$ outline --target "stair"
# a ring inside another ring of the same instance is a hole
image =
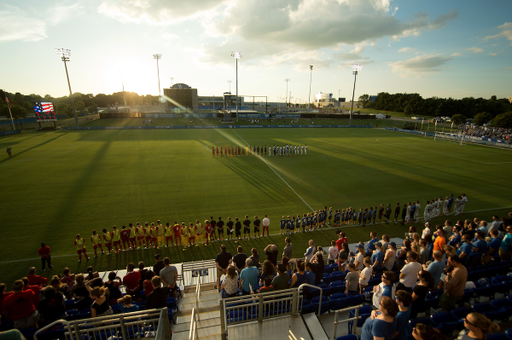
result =
[[[326,333],[319,319],[315,313],[311,313],[307,314],[301,315],[309,332],[312,338],[316,340],[329,340],[329,338]]]
[[[220,339],[221,335],[220,328],[220,310],[219,301],[222,297],[215,288],[215,284],[203,284],[201,287],[201,293],[198,305],[198,309],[196,309],[197,321],[198,339]],[[172,340],[183,340],[188,339],[189,335],[192,309],[196,307],[195,287],[188,287],[184,290],[183,297],[178,302],[178,307],[179,311],[174,314],[176,324],[172,325],[171,328],[173,334]]]

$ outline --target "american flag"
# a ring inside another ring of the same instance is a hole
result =
[[[11,105],[7,96],[6,94],[5,96],[5,100],[9,107],[10,109],[11,107]]]
[[[54,110],[53,103],[47,102],[39,102],[41,103],[36,103],[34,107],[35,112],[40,113],[44,113],[53,112]]]

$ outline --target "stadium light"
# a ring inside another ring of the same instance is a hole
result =
[[[287,78],[283,80],[286,82],[286,90],[285,103],[285,107],[289,106],[288,105],[288,83],[290,80],[291,79]]]
[[[158,62],[161,58],[162,60],[162,54],[153,54],[153,58],[156,59],[157,63],[157,70],[158,84],[158,88],[159,98],[161,95],[160,79],[159,72],[159,64]]]
[[[352,99],[350,115],[349,123],[349,127],[351,124],[353,111],[354,99],[355,92],[356,80],[358,73],[362,69],[362,65],[356,64],[351,66],[353,67],[352,68],[354,76],[354,83]]]
[[[70,60],[71,50],[62,48],[56,48],[55,50],[57,54],[61,56],[61,60],[64,62],[67,80],[69,89],[73,113],[75,121],[75,126],[78,127],[78,119],[76,113],[73,96],[72,89],[71,89],[69,77],[67,68],[67,64]]]
[[[241,52],[235,52],[235,51],[231,53],[231,55],[234,59],[235,57],[236,71],[236,122],[238,122],[238,105],[239,101],[238,96],[238,59],[242,58],[243,53]]]
[[[309,65],[310,69],[310,84],[309,89],[308,106],[308,112],[310,111],[311,95],[312,79],[312,75],[313,65]]]

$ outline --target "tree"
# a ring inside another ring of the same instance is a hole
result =
[[[512,128],[512,110],[511,112],[507,112],[502,114],[497,115],[493,120],[492,118],[491,125],[493,126],[503,128]]]
[[[27,111],[23,106],[17,104],[13,104],[11,108],[11,112],[14,119],[17,119],[26,117]]]
[[[81,100],[80,100],[75,103],[75,109],[77,112],[81,112],[83,111],[85,107],[85,103]]]
[[[96,105],[92,105],[88,107],[87,108],[88,112],[91,114],[95,114],[99,111],[98,110]]]
[[[485,112],[481,112],[476,115],[475,115],[473,123],[474,122],[477,126],[481,126],[484,124],[488,123],[493,117],[490,113],[483,111]]]
[[[466,123],[467,117],[461,114],[456,114],[452,116],[451,119],[454,124],[458,126],[458,125]]]
[[[68,116],[69,117],[74,117],[72,108],[69,104],[61,103],[57,103],[55,107],[56,114],[64,114]]]
[[[360,96],[358,100],[363,103],[363,107],[366,107],[366,105],[369,101],[370,97],[368,94],[364,94]]]

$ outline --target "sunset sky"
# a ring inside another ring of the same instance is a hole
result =
[[[355,63],[364,65],[357,79],[356,98],[365,93],[372,95],[382,92],[418,93],[425,97],[512,97],[512,2],[508,0],[475,1],[471,0],[430,1],[408,0],[225,0],[99,0],[77,1],[3,0],[0,7],[0,87],[6,91],[57,96],[68,95],[68,91],[63,64],[54,48],[71,49],[71,60],[68,65],[72,89],[76,92],[98,94],[122,91],[122,82],[126,90],[144,94],[158,94],[156,62],[152,55],[158,53],[163,56],[160,62],[161,88],[170,86],[172,77],[174,83],[185,83],[197,89],[200,96],[219,95],[235,87],[235,62],[231,55],[232,51],[244,52],[239,64],[239,93],[245,95],[267,95],[270,101],[284,101],[287,77],[292,102],[305,102],[308,97],[310,72],[309,65],[313,65],[312,96],[320,91],[350,99],[354,80],[350,66]]]

